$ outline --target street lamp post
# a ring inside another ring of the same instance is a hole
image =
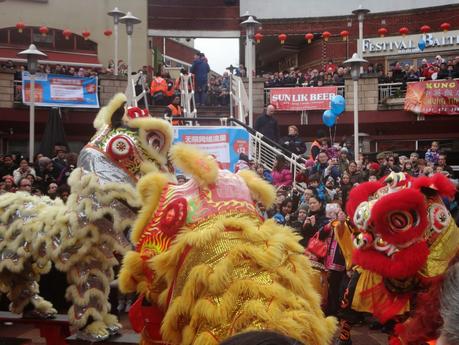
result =
[[[34,153],[34,144],[35,138],[34,134],[35,128],[35,80],[35,74],[37,70],[38,59],[47,57],[46,54],[38,50],[34,44],[31,44],[27,50],[22,51],[17,55],[27,57],[27,68],[30,75],[30,95],[29,124],[29,162],[33,163]]]
[[[359,44],[356,46],[358,47],[357,52],[359,57],[363,57],[363,46],[362,48],[363,40],[363,23],[365,15],[369,13],[370,11],[369,9],[365,9],[362,5],[359,5],[358,9],[357,9],[351,12],[356,15],[357,15],[359,23]],[[360,72],[362,75],[363,71],[363,66],[361,66],[360,68]]]
[[[349,65],[351,68],[351,77],[353,81],[354,115],[354,160],[358,160],[359,146],[359,125],[358,102],[358,82],[360,78],[360,69],[363,64],[368,62],[360,57],[357,53],[354,53],[351,59],[344,61],[344,65]]]
[[[254,63],[255,59],[255,54],[254,50],[253,39],[256,27],[261,24],[253,16],[249,15],[247,19],[240,24],[246,29],[246,52],[247,62],[246,60],[248,78],[249,80],[249,85],[248,89],[249,93],[248,97],[249,99],[249,126],[253,128],[253,77],[255,69]]]
[[[114,41],[115,39],[114,48],[114,75],[117,76],[118,74],[118,48],[119,44],[118,35],[118,28],[120,20],[121,17],[125,16],[125,13],[121,11],[116,7],[113,10],[107,13],[108,15],[113,17],[114,23]]]
[[[131,84],[132,76],[132,62],[131,58],[132,52],[132,36],[135,24],[141,23],[140,19],[132,15],[132,14],[129,10],[124,17],[120,18],[120,22],[126,24],[126,32],[128,36],[127,42],[128,44],[127,51],[128,49],[128,72],[127,70],[128,76],[127,80],[128,82],[128,92],[129,90],[128,99],[128,105],[132,105],[131,103],[133,99],[132,88],[132,82]]]

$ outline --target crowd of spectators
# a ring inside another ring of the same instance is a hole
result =
[[[281,138],[279,142],[283,147],[304,157],[304,168],[294,179],[290,165],[283,154],[277,156],[272,171],[254,163],[247,155],[241,154],[235,170],[251,169],[257,173],[261,178],[274,185],[277,191],[275,206],[267,210],[262,209],[265,218],[272,218],[278,223],[290,226],[301,238],[300,242],[304,247],[315,268],[328,277],[329,284],[324,287],[328,296],[324,308],[328,315],[337,315],[342,292],[339,288],[346,278],[345,261],[331,229],[336,222],[350,222],[345,212],[350,190],[360,183],[379,180],[392,172],[404,172],[412,176],[430,176],[435,173],[441,173],[453,179],[453,171],[447,162],[447,156],[441,149],[435,140],[425,154],[412,153],[406,156],[387,151],[378,153],[373,161],[363,154],[356,158],[352,157],[351,149],[344,139],[342,143],[332,145],[329,138],[324,137],[316,140],[309,150],[298,135],[298,129],[294,126],[289,126],[289,136]],[[327,243],[327,253],[321,258],[308,250],[309,241],[315,236]],[[457,200],[446,200],[447,205],[458,221],[458,207]]]
[[[67,184],[67,180],[70,174],[77,165],[78,154],[68,151],[65,145],[55,145],[55,156],[50,158],[39,153],[35,155],[33,163],[29,163],[28,159],[19,153],[0,155],[0,193],[23,191],[38,196],[46,195],[53,199],[60,197],[65,203],[70,193],[70,188]]]
[[[431,61],[425,58],[423,58],[420,66],[409,64],[403,64],[399,62],[393,62],[386,73],[383,64],[376,64],[370,63],[364,66],[364,74],[378,77],[379,83],[393,83],[398,82],[403,83],[427,80],[434,80],[459,78],[459,56],[449,59],[445,59],[438,55]],[[312,68],[303,71],[298,68],[291,68],[288,70],[262,74],[266,81],[264,86],[268,88],[279,87],[319,86],[338,85],[344,85],[344,78],[348,74],[350,69],[340,64],[336,64],[331,59],[322,69]]]

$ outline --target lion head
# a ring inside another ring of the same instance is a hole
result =
[[[94,126],[97,132],[81,152],[78,165],[84,170],[94,172],[99,176],[102,183],[106,181],[115,182],[128,182],[134,185],[142,176],[149,172],[156,171],[168,172],[167,154],[171,146],[173,133],[170,124],[161,119],[151,117],[147,111],[136,107],[126,108],[126,98],[124,94],[116,94],[106,107],[101,109],[94,121]]]
[[[393,172],[383,181],[365,183],[358,186],[351,191],[347,209],[348,213],[358,229],[354,239],[355,248],[353,259],[354,263],[388,278],[397,279],[403,279],[413,276],[418,273],[422,276],[431,277],[441,273],[443,267],[457,250],[459,242],[457,228],[447,208],[443,202],[442,197],[453,197],[455,192],[455,187],[444,175],[438,174],[431,177],[414,178],[408,175]]]

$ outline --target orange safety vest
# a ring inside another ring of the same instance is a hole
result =
[[[165,91],[166,96],[171,97],[175,94],[175,83],[171,80],[167,81],[166,82],[166,93]],[[169,89],[169,84],[171,84],[170,88]]]
[[[152,80],[150,88],[150,94],[153,95],[158,92],[162,92],[162,93],[166,94],[167,90],[167,84],[166,80],[161,77],[156,77]]]
[[[181,117],[182,115],[181,107],[179,106],[177,106],[177,107],[172,104],[170,104],[167,106],[171,111],[172,118],[173,117]],[[181,125],[183,124],[182,121],[178,120],[172,120],[172,125]]]

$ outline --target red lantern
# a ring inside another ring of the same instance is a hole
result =
[[[284,44],[287,38],[287,35],[283,33],[282,33],[278,35],[278,38],[281,44]]]
[[[325,39],[323,40],[327,42],[329,38],[331,35],[331,33],[327,31],[324,31],[322,34],[322,38]]]
[[[49,30],[47,26],[42,26],[39,28],[39,32],[40,32],[42,36],[46,36],[48,34]]]
[[[314,34],[310,33],[306,33],[308,34],[304,34],[306,35],[304,36],[308,43],[309,44],[311,43],[314,37]]]
[[[16,25],[16,27],[19,33],[22,33],[24,28],[25,28],[25,24],[21,21],[22,22],[18,22]]]
[[[431,29],[431,27],[427,25],[423,25],[420,29],[421,32],[425,34],[426,33],[428,33]]]
[[[410,30],[406,27],[403,27],[399,29],[399,33],[403,36],[407,35],[409,31]]]
[[[258,43],[259,44],[262,40],[264,38],[263,34],[258,32],[258,33],[255,34],[254,37],[256,41],[256,43]]]
[[[63,32],[64,33],[62,33],[66,40],[70,40],[69,39],[72,34],[72,32],[68,29],[64,29]]]
[[[104,31],[104,35],[107,37],[110,37],[112,34],[112,30],[110,29],[108,29]]]
[[[349,32],[345,30],[344,30],[340,32],[340,36],[342,37],[343,41],[347,41],[348,35],[349,37]]]
[[[389,31],[385,28],[383,27],[379,29],[378,30],[378,34],[381,36],[379,37],[384,37],[388,32]]]
[[[450,31],[449,30],[451,27],[450,23],[445,22],[441,24],[440,27],[444,32]]]
[[[90,35],[90,32],[86,30],[82,32],[82,36],[84,37],[84,40],[88,40]]]

